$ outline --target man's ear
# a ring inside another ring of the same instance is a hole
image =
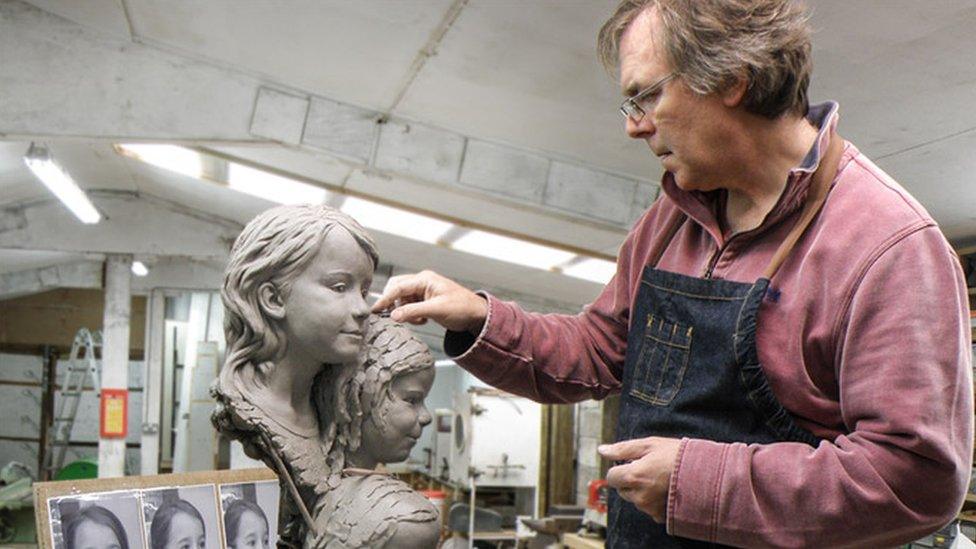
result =
[[[725,90],[720,93],[723,103],[726,107],[733,108],[737,107],[742,103],[745,94],[748,88],[748,82],[745,76],[739,75],[734,80]]]
[[[265,282],[258,288],[258,302],[263,312],[270,317],[281,321],[285,316],[285,307],[280,293],[273,283],[269,282]]]

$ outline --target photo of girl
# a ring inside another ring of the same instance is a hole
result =
[[[137,493],[130,491],[121,491],[77,496],[52,498],[48,501],[53,545],[55,549],[138,549],[144,546],[140,520],[138,515],[139,497]]]
[[[152,549],[215,549],[221,546],[217,514],[215,488],[212,484],[194,486],[174,488],[164,488],[142,491],[143,510],[148,547]]]
[[[277,544],[277,525],[279,490],[278,482],[273,481],[219,485],[225,544],[228,549],[256,548],[267,549]]]

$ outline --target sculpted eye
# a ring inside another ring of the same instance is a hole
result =
[[[341,293],[346,291],[348,287],[345,283],[336,283],[331,286],[331,290]]]

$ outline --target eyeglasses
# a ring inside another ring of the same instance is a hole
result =
[[[621,104],[620,111],[623,116],[631,119],[634,123],[639,123],[647,112],[652,110],[659,98],[659,95],[664,85],[677,76],[677,73],[671,73],[643,90],[628,98]]]

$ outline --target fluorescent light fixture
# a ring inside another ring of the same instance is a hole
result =
[[[375,230],[431,244],[437,243],[440,237],[453,227],[451,223],[423,215],[369,201],[354,197],[348,197],[340,206],[341,210],[355,219],[363,226]]]
[[[472,230],[452,243],[451,247],[458,250],[499,260],[539,269],[548,270],[555,266],[566,262],[575,257],[574,253],[478,230]]]
[[[102,218],[88,198],[67,172],[55,163],[47,148],[31,143],[24,160],[26,164],[33,173],[83,224],[95,224]]]
[[[131,266],[131,270],[134,275],[141,277],[147,276],[149,271],[145,264],[140,261],[134,261]]]
[[[563,268],[562,272],[567,275],[573,277],[587,280],[603,284],[607,284],[616,273],[616,263],[601,259],[593,258],[588,258],[570,266]]]
[[[147,163],[194,178],[200,178],[202,174],[202,159],[198,152],[181,146],[162,144],[120,144],[120,148],[129,155]]]
[[[322,204],[325,200],[328,193],[325,189],[233,162],[228,164],[228,187],[234,190],[282,204]]]
[[[511,263],[544,270],[555,270],[569,276],[605,284],[615,275],[616,265],[611,261],[578,255],[572,252],[480,230],[468,230],[444,220],[348,195],[342,192],[332,193],[323,188],[234,162],[227,162],[226,183],[228,188],[280,204],[339,204],[339,209],[355,219],[366,228],[430,244],[440,244],[456,250]],[[164,144],[118,144],[117,148],[121,153],[147,163],[199,179],[203,174],[203,155],[194,150],[179,146]],[[455,240],[447,242],[457,233],[464,233]],[[209,177],[219,177],[218,173]]]

